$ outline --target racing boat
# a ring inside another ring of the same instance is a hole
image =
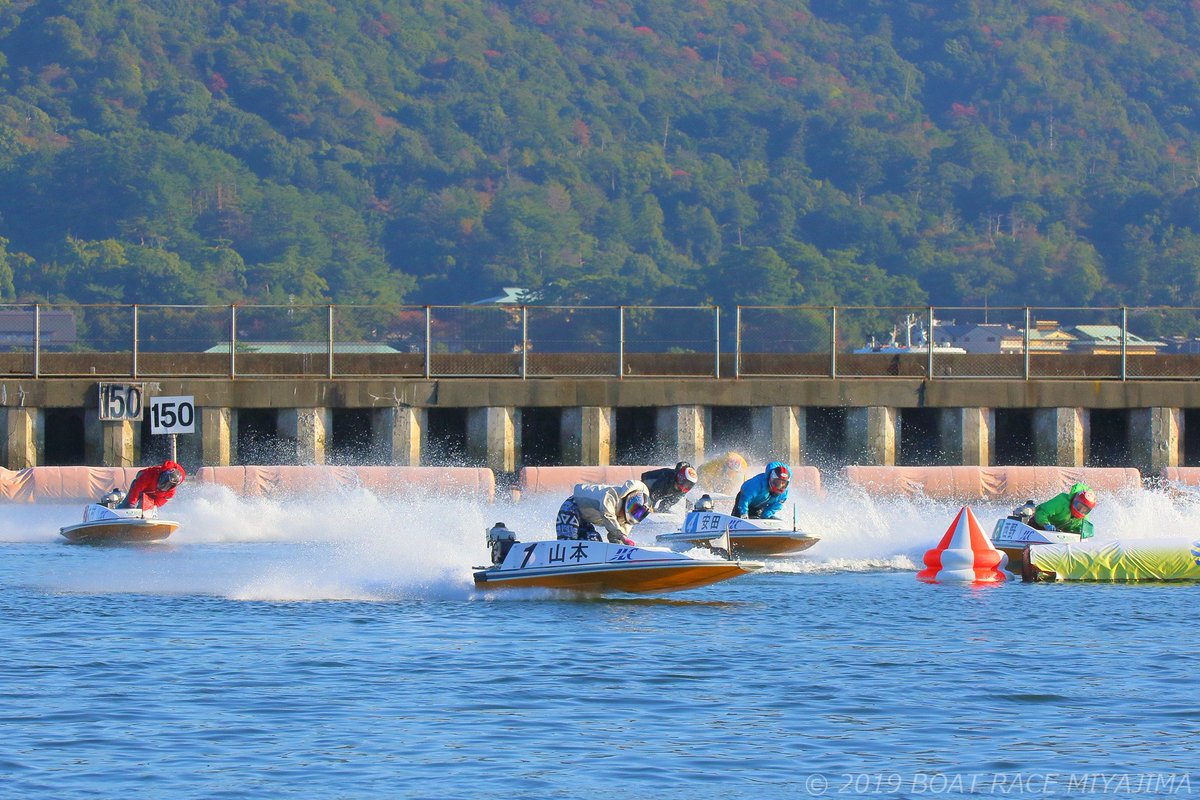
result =
[[[991,536],[992,544],[1007,556],[1007,560],[1000,565],[1015,574],[1021,574],[1025,564],[1026,547],[1050,544],[1077,544],[1084,538],[1082,534],[1062,531],[1046,531],[1033,528],[1029,523],[1032,519],[1035,507],[1033,501],[1028,501],[1025,505],[1017,508],[1008,517],[998,520]],[[1091,524],[1085,521],[1084,525],[1087,532],[1091,536]]]
[[[583,540],[557,540],[522,543],[517,540],[515,533],[499,523],[486,532],[493,562],[490,567],[477,567],[474,576],[476,587],[487,590],[501,588],[546,588],[593,594],[609,592],[659,593],[693,588],[733,578],[763,568],[759,562],[720,560],[700,560],[663,548],[642,547]]]
[[[1025,564],[1025,552],[1028,547],[1049,544],[1075,544],[1080,542],[1082,538],[1080,534],[1060,531],[1040,531],[1017,519],[1009,517],[998,520],[991,537],[993,545],[1007,556],[1007,561],[1002,563],[1003,567],[1016,574],[1020,574]]]
[[[112,544],[161,541],[169,537],[179,526],[179,522],[157,518],[157,509],[123,508],[112,508],[100,503],[86,505],[82,522],[61,528],[59,533],[71,543],[102,544]]]
[[[766,556],[794,554],[808,549],[820,541],[820,537],[796,529],[794,524],[789,529],[783,521],[775,519],[745,519],[701,508],[687,513],[682,530],[656,536],[657,543],[676,548],[688,549],[700,547],[724,551],[732,556]]]

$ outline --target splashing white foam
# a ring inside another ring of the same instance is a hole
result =
[[[432,496],[380,497],[361,489],[341,494],[273,499],[243,499],[217,486],[201,486],[175,500],[163,513],[183,524],[167,543],[133,548],[86,548],[59,544],[58,528],[80,519],[80,508],[60,506],[8,506],[0,517],[0,543],[53,543],[65,557],[39,561],[34,581],[51,590],[96,593],[204,594],[248,601],[383,600],[402,598],[463,598],[473,596],[472,568],[487,562],[484,529],[501,519],[525,541],[551,538],[559,496],[528,497],[517,505]],[[819,545],[795,557],[769,560],[768,571],[799,573],[918,570],[924,552],[939,541],[961,504],[917,498],[877,498],[858,488],[834,487],[824,497],[794,497],[780,516],[794,518],[798,529],[821,536]],[[1141,491],[1103,497],[1092,517],[1100,539],[1169,535],[1192,536],[1200,526],[1200,495],[1171,491]],[[683,519],[679,516],[653,518],[634,531],[636,541],[652,546],[655,534],[673,530]],[[974,506],[973,510],[987,531],[1013,504]],[[713,557],[704,551],[693,552],[698,557]]]

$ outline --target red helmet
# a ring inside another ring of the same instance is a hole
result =
[[[683,463],[676,472],[676,485],[681,492],[686,493],[690,491],[696,484],[698,480],[697,472],[690,464]]]
[[[1075,494],[1071,499],[1071,504],[1070,508],[1072,516],[1080,519],[1085,518],[1096,505],[1096,498],[1094,492],[1089,489]]]
[[[779,465],[772,469],[768,476],[768,480],[769,490],[771,494],[781,494],[786,491],[790,483],[790,472],[786,465]]]

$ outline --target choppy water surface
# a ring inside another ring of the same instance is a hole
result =
[[[524,533],[547,535],[556,501],[532,502],[516,507],[388,501],[365,495],[287,503],[241,501],[212,487],[185,493],[169,509],[185,526],[165,545],[93,549],[59,543],[56,528],[76,519],[75,507],[5,507],[0,522],[0,797],[571,797],[1044,796],[1200,793],[1194,622],[1200,588],[1193,585],[1007,585],[985,588],[920,585],[913,571],[958,510],[950,504],[874,501],[851,491],[797,504],[799,526],[827,537],[808,554],[736,581],[659,598],[568,599],[539,592],[482,597],[472,590],[469,567],[485,560],[482,530],[498,518]],[[1200,508],[1186,498],[1147,493],[1105,501],[1093,516],[1103,537],[1197,532]],[[986,527],[1003,510],[975,508]]]

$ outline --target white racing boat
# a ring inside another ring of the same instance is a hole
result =
[[[759,562],[696,559],[665,549],[621,545],[604,542],[573,540],[555,540],[520,543],[514,533],[499,523],[487,531],[487,540],[491,550],[492,566],[476,568],[474,575],[476,587],[482,589],[511,588],[547,588],[594,594],[609,592],[659,593],[693,588],[733,578],[763,568]]]
[[[1011,516],[997,521],[991,537],[993,546],[1008,556],[1001,566],[1016,574],[1021,574],[1025,566],[1025,555],[1027,547],[1051,544],[1078,544],[1082,538],[1081,534],[1061,531],[1044,531],[1033,528],[1017,517]]]
[[[99,503],[86,505],[82,522],[61,528],[59,533],[72,543],[102,544],[112,544],[161,541],[169,537],[179,526],[180,522],[158,518],[157,509],[121,508],[112,508]]]
[[[789,527],[782,520],[741,518],[709,510],[692,510],[686,515],[682,530],[657,536],[657,543],[684,549],[699,547],[725,551],[733,556],[764,556],[794,554],[808,549],[820,541],[820,537],[796,529],[795,524]]]

